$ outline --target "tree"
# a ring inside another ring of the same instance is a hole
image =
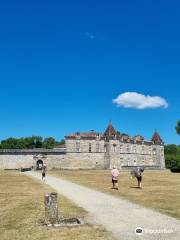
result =
[[[31,136],[33,137],[19,138],[20,139],[14,138],[9,138],[1,141],[1,143],[0,148],[3,149],[26,149],[41,148],[43,143],[42,141],[42,137],[38,136]]]
[[[165,159],[166,167],[172,169],[180,169],[180,146],[178,146],[174,144],[169,144],[171,145],[166,145],[165,148]]]
[[[52,137],[47,137],[49,138],[45,138],[43,142],[43,147],[49,149],[50,149],[54,148],[57,143],[55,139]]]
[[[47,148],[51,149],[58,145],[62,145],[66,142],[62,139],[60,142],[56,141],[53,137],[44,138],[46,139],[42,140],[44,139],[40,136],[30,136],[32,137],[18,138],[12,138],[12,137],[1,141],[0,145],[0,149],[27,149],[42,148]]]
[[[38,136],[34,136],[30,137],[22,138],[23,143],[24,141],[25,148],[30,149],[37,148],[41,148],[43,144],[42,139],[42,137]]]
[[[59,143],[59,145],[64,145],[65,144],[65,140],[63,138]]]
[[[176,130],[177,134],[179,134],[180,136],[180,119],[177,123]]]
[[[33,136],[32,138],[35,148],[41,148],[43,144],[43,142],[42,139],[43,141],[42,137],[38,136]]]
[[[176,155],[178,150],[178,147],[174,144],[168,144],[170,145],[166,145],[165,148],[165,154],[172,155]]]
[[[7,138],[9,139],[3,140],[1,142],[1,148],[4,149],[14,149],[18,148],[18,139],[14,138]]]

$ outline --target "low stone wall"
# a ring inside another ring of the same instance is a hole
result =
[[[66,152],[65,149],[37,149],[27,150],[23,150],[0,150],[0,169],[12,169],[27,168],[32,167],[36,168],[38,160],[39,162],[40,160],[43,164],[46,163],[48,169],[54,169],[52,168],[61,169],[106,169],[111,168],[115,166],[119,168],[129,166],[154,166],[155,168],[159,167],[164,168],[161,164],[163,162],[159,160],[161,156],[157,157],[157,154],[152,155],[140,154],[122,154],[115,152],[79,152],[81,153],[75,152]]]
[[[22,168],[31,167],[33,164],[33,154],[0,154],[0,169],[18,169],[22,167]]]
[[[104,153],[68,153],[61,151],[56,151],[52,150],[44,151],[37,150],[39,151],[32,150],[24,151],[26,150],[20,151],[22,150],[14,150],[16,151],[10,150],[11,151],[5,150],[7,151],[0,152],[0,169],[13,169],[28,168],[32,166],[36,169],[36,164],[38,160],[40,160],[47,165],[47,169],[82,169],[104,169],[105,167],[105,162]]]
[[[61,166],[62,168],[73,169],[104,169],[105,167],[105,162],[104,153],[67,153],[64,162],[63,160]]]
[[[33,166],[36,167],[36,163],[38,160],[42,160],[42,162],[47,164],[48,167],[48,164],[50,169],[55,167],[56,165],[59,166],[60,162],[60,160],[64,158],[66,152],[62,149],[58,150],[50,149],[29,149],[17,150],[19,149],[14,150],[10,149],[11,150],[5,149],[7,150],[0,150],[0,169],[13,169],[28,168]]]

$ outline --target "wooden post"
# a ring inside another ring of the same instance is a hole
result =
[[[45,220],[46,224],[54,224],[58,223],[58,202],[57,200],[58,196],[56,192],[53,192],[49,194],[46,194],[44,198],[45,210]]]

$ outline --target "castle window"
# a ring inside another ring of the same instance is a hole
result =
[[[96,140],[100,140],[100,134],[97,133],[96,138]]]
[[[104,152],[107,152],[107,146],[108,145],[104,144]]]
[[[99,152],[100,151],[100,147],[99,143],[96,143],[96,152]]]
[[[121,143],[120,148],[120,152],[124,151],[123,150],[123,145]]]
[[[142,147],[142,149],[141,153],[144,154],[145,149],[143,145]]]
[[[129,154],[130,150],[130,146],[128,144],[126,150]]]
[[[80,152],[80,142],[76,142],[76,152]]]
[[[89,144],[89,152],[93,151],[92,150],[91,146],[92,147],[91,143],[89,143]]]
[[[114,142],[113,147],[114,152],[116,152],[116,144]]]
[[[153,148],[153,154],[156,154],[156,148]]]
[[[81,137],[79,132],[77,132],[76,135],[76,139],[79,140],[80,140]]]

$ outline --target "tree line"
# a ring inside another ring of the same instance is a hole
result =
[[[165,146],[165,158],[166,168],[175,169],[179,169],[180,171],[180,145],[170,144]],[[176,127],[175,127],[177,134],[179,134],[180,136],[180,119],[177,123]]]
[[[40,136],[30,136],[32,137],[12,138],[12,137],[1,141],[0,144],[0,149],[27,149],[42,148],[51,149],[57,146],[60,146],[64,144],[65,142],[63,138],[61,141],[58,141],[52,137],[43,138]]]
[[[164,149],[165,149],[165,160],[166,168],[168,168],[172,169],[176,168],[180,169],[180,146],[173,144],[168,144],[170,145],[166,145]]]

